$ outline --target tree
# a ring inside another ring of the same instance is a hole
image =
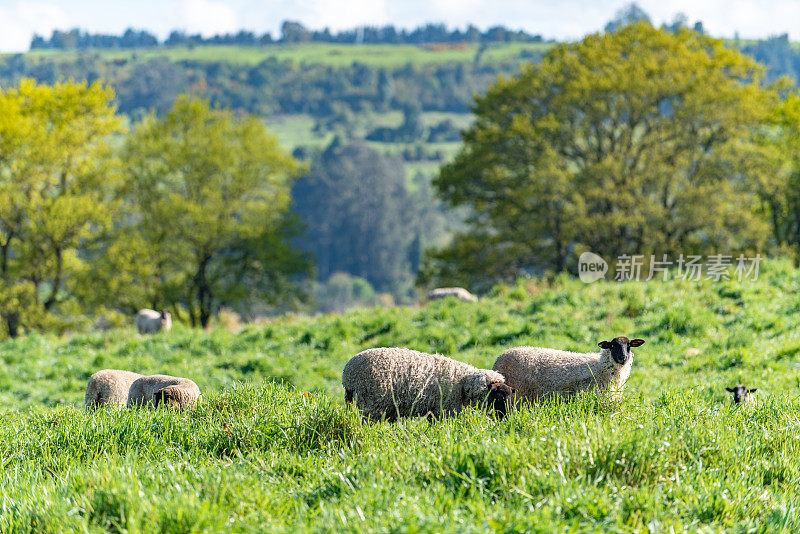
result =
[[[414,233],[415,213],[405,186],[405,176],[402,163],[395,158],[385,156],[362,144],[341,146],[335,141],[324,152],[312,167],[310,175],[297,181],[293,191],[297,212],[306,224],[307,230],[301,243],[316,256],[318,278],[324,280],[337,271],[348,273],[365,279],[380,292],[390,292],[403,296],[411,287],[410,255]]]
[[[614,18],[607,23],[604,29],[607,32],[613,32],[628,25],[640,22],[651,23],[649,15],[640,7],[634,2],[633,2],[618,10],[615,14]]]
[[[500,81],[475,103],[476,123],[464,134],[465,146],[453,162],[443,167],[434,185],[451,205],[471,208],[470,230],[456,238],[451,248],[430,255],[426,261],[429,278],[437,271],[445,278],[487,283],[545,269],[565,270],[573,257],[585,248],[614,259],[621,254],[672,254],[720,251],[751,251],[761,248],[768,233],[754,200],[755,179],[745,158],[754,136],[776,102],[776,90],[762,86],[763,67],[717,40],[680,28],[673,34],[640,22],[603,35],[590,35],[580,43],[555,46],[539,65],[528,66],[518,77]]]
[[[76,295],[75,281],[86,268],[84,254],[109,227],[114,207],[111,196],[118,177],[107,143],[109,135],[122,129],[111,103],[114,92],[101,84],[59,83],[53,86],[38,85],[31,80],[23,80],[18,87],[0,91],[0,316],[5,333],[15,337],[22,328],[30,329],[40,325],[46,314],[52,316],[59,306]]]
[[[228,111],[211,109],[206,101],[180,95],[171,111],[160,120],[151,114],[140,124],[126,142],[124,158],[128,176],[122,193],[130,222],[118,228],[118,237],[108,251],[106,262],[115,266],[113,279],[128,279],[139,286],[139,302],[126,302],[132,308],[146,304],[186,309],[193,325],[205,326],[223,304],[234,304],[256,296],[265,303],[287,305],[303,295],[292,277],[308,274],[310,266],[304,256],[290,248],[288,241],[296,230],[289,212],[291,183],[300,170],[298,163],[282,150],[262,122],[255,118],[238,118]],[[108,291],[115,292],[116,282],[105,280]]]
[[[281,41],[287,43],[295,43],[311,41],[312,35],[301,23],[293,21],[283,21],[281,28]]]
[[[767,211],[774,239],[780,245],[793,255],[796,262],[800,262],[800,95],[796,90],[787,94],[776,109],[773,119],[773,127],[766,129],[760,144],[758,152],[754,151],[755,157],[748,158],[752,164],[761,164],[763,170],[760,174],[759,191]]]

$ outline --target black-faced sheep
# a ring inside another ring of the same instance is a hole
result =
[[[502,418],[506,410],[507,400],[512,393],[501,374],[490,370],[482,369],[446,357],[403,348],[376,348],[363,351],[350,359],[345,366],[342,378],[346,402],[354,402],[363,415],[373,421],[384,419],[394,421],[399,417],[422,416],[428,415],[436,417],[456,414],[466,407],[487,404],[496,416]]]
[[[494,363],[493,369],[504,376],[508,385],[516,390],[516,401],[527,400],[531,402],[555,397],[570,398],[580,391],[594,389],[600,392],[608,392],[615,396],[620,394],[630,373],[633,359],[630,348],[642,345],[644,341],[640,339],[630,340],[626,337],[617,337],[610,341],[603,341],[597,344],[602,348],[601,353],[579,353],[539,347],[515,347],[504,352]]]
[[[727,391],[733,394],[733,402],[735,405],[746,404],[750,402],[754,398],[754,394],[757,390],[757,388],[749,389],[745,386],[741,384],[738,384],[732,388],[725,387]]]
[[[139,378],[131,384],[128,399],[128,407],[150,406],[157,407],[164,405],[176,408],[186,408],[200,399],[201,393],[197,384],[190,379],[165,375],[152,375]]]
[[[153,334],[162,330],[169,331],[172,325],[170,313],[163,311],[159,312],[151,309],[143,309],[138,311],[135,318],[135,322],[137,329],[140,334]]]
[[[105,369],[95,373],[89,378],[85,395],[85,404],[87,410],[93,410],[103,405],[107,405],[117,407],[123,407],[127,404],[129,391],[131,384],[144,375],[123,370],[109,369]]]

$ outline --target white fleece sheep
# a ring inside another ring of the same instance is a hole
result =
[[[500,418],[505,414],[506,400],[511,396],[511,388],[505,385],[502,375],[491,370],[483,369],[439,355],[430,354],[403,348],[374,348],[362,352],[352,357],[345,366],[342,377],[346,402],[354,402],[364,416],[374,421],[385,419],[393,421],[400,417],[431,415],[435,417],[457,413],[467,406],[487,403]]]
[[[595,389],[600,392],[609,392],[615,396],[621,392],[630,373],[633,359],[630,347],[641,346],[645,342],[640,339],[630,340],[626,337],[618,337],[610,341],[603,341],[598,344],[602,349],[600,353],[579,353],[539,347],[516,347],[508,350],[499,356],[492,368],[496,371],[502,373],[508,385],[515,389],[517,401],[527,400],[532,401],[556,397],[569,398],[580,391]]]
[[[87,410],[93,410],[102,405],[108,405],[123,408],[127,403],[129,390],[132,383],[144,375],[136,373],[122,370],[110,369],[105,369],[95,373],[89,378],[85,395],[85,404]]]
[[[194,403],[200,399],[201,393],[197,384],[190,379],[165,375],[142,376],[131,384],[127,402],[128,407],[137,407],[146,405],[157,408],[162,404],[167,404],[172,407],[179,408],[184,408]]]
[[[162,330],[169,331],[172,325],[170,313],[163,311],[159,312],[151,309],[143,309],[138,311],[135,318],[135,322],[137,329],[140,334],[153,334]]]
[[[431,290],[428,294],[428,301],[431,301],[448,297],[453,297],[467,301],[477,301],[478,299],[466,289],[459,287],[447,287],[445,288],[438,288]]]

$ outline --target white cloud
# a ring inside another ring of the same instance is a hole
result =
[[[176,25],[190,33],[199,33],[205,36],[209,36],[220,33],[234,33],[248,24],[238,22],[237,10],[221,1],[211,0],[184,0],[180,6],[180,16],[182,21]]]
[[[25,51],[34,32],[47,36],[55,29],[69,29],[76,26],[87,31],[121,34],[127,27],[149,30],[164,38],[173,28],[209,35],[246,29],[258,32],[270,31],[276,37],[283,20],[298,20],[310,29],[330,28],[335,31],[366,24],[373,25],[393,24],[400,28],[412,28],[427,22],[443,22],[449,26],[462,28],[471,23],[482,29],[498,24],[559,39],[578,39],[591,32],[600,31],[617,10],[631,1],[562,0],[558,3],[551,0],[135,0],[0,0],[0,52]],[[787,32],[793,40],[800,40],[800,1],[790,0],[635,0],[650,15],[656,25],[671,21],[676,13],[684,12],[692,23],[701,19],[710,35],[730,38],[737,30],[742,38],[761,38]]]
[[[22,52],[28,50],[32,36],[35,32],[48,37],[54,29],[68,29],[70,25],[70,19],[66,12],[59,6],[51,3],[18,1],[12,5],[5,7],[0,6],[0,52]]]
[[[336,30],[350,29],[356,26],[369,24],[374,25],[389,24],[387,0],[302,0],[293,3],[296,11],[305,25],[311,29],[319,29],[326,27]],[[287,14],[284,18],[293,18]]]

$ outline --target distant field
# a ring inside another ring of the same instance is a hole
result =
[[[0,344],[0,532],[410,532],[796,532],[800,530],[800,324],[797,299],[800,273],[787,262],[771,261],[755,282],[584,283],[567,277],[522,280],[475,303],[441,300],[422,307],[380,308],[308,317],[283,317],[236,332],[191,330],[179,325],[169,333],[142,338],[132,328],[60,338],[34,335]],[[637,351],[624,401],[612,404],[587,395],[570,404],[543,405],[512,412],[500,422],[471,409],[446,421],[407,420],[396,424],[366,424],[344,404],[340,378],[343,365],[354,353],[373,346],[403,346],[450,355],[482,367],[490,367],[498,354],[512,345],[535,344],[582,351],[596,350],[596,341],[623,334],[647,340]],[[186,413],[146,410],[87,414],[81,409],[86,378],[101,367],[192,376],[204,391],[205,403]],[[756,405],[734,410],[724,388],[740,381],[758,389]]]
[[[70,60],[81,54],[97,55],[110,59],[147,59],[157,57],[166,57],[173,61],[191,60],[198,61],[222,61],[234,63],[255,64],[272,57],[282,60],[290,60],[300,63],[317,63],[335,66],[349,65],[355,62],[376,66],[394,67],[410,63],[422,65],[451,62],[473,62],[479,48],[478,44],[432,45],[367,45],[312,43],[303,44],[255,46],[207,45],[192,47],[168,47],[148,49],[123,50],[93,49],[81,51],[35,50],[28,53],[27,57],[62,57]],[[520,58],[528,54],[544,52],[553,45],[546,43],[503,43],[489,45],[483,54],[482,61],[496,61]]]
[[[315,121],[311,116],[298,114],[267,117],[265,121],[269,129],[276,134],[281,145],[289,151],[301,146],[322,149],[332,141],[334,133],[319,135],[313,131]],[[439,151],[446,157],[443,161],[413,161],[404,163],[407,177],[412,180],[418,172],[430,178],[435,175],[442,163],[451,160],[462,146],[461,142],[441,142],[433,143],[425,142],[421,144],[428,153]],[[369,130],[378,127],[398,127],[402,122],[402,115],[399,111],[359,117],[354,132],[357,137],[364,137]],[[472,114],[433,112],[425,112],[420,119],[427,128],[445,120],[450,120],[458,127],[465,130],[473,120]],[[407,147],[415,148],[416,143],[388,143],[367,141],[366,144],[377,151],[399,156]]]

